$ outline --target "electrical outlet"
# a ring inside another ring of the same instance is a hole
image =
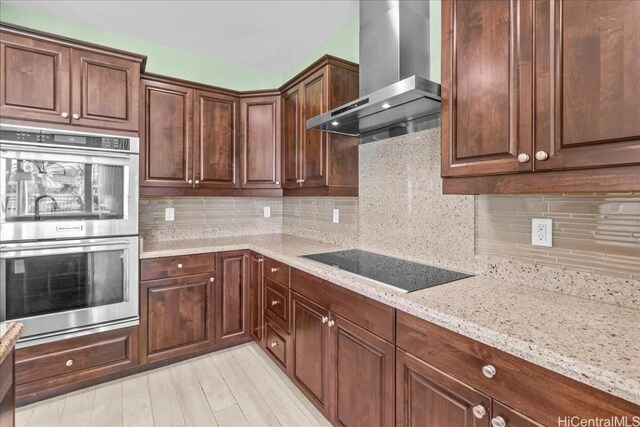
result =
[[[265,206],[263,209],[263,215],[266,219],[267,218],[271,217],[271,210],[270,206]]]
[[[531,244],[537,246],[552,247],[552,219],[532,218],[532,225]]]
[[[333,223],[339,223],[339,209],[335,209],[334,207],[333,212]]]
[[[165,208],[165,221],[174,221],[175,217],[175,209],[173,208]]]

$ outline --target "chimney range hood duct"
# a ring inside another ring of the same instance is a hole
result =
[[[429,2],[424,0],[360,0],[360,80],[359,88],[360,98],[308,120],[306,129],[317,129],[328,132],[361,137],[364,143],[427,129],[439,125],[441,94],[439,84],[429,80]]]

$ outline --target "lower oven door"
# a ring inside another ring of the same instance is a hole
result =
[[[80,335],[90,329],[107,327],[124,323],[135,324],[138,320],[138,236],[128,237],[20,243],[0,246],[0,322],[11,321],[21,322],[26,326],[22,341],[55,339],[54,337]]]

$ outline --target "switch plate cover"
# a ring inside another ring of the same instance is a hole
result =
[[[339,223],[339,209],[335,209],[334,207],[333,212],[333,223]]]
[[[532,225],[531,244],[537,246],[552,247],[552,219],[532,218]]]
[[[271,217],[271,211],[270,206],[265,206],[263,209],[263,215],[266,219],[267,218]]]
[[[174,221],[175,217],[175,208],[165,208],[165,221]]]

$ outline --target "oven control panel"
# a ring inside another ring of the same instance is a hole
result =
[[[68,133],[60,132],[61,133],[46,131],[27,131],[8,129],[0,129],[0,136],[3,141],[12,142],[21,142],[58,145],[78,147],[93,148],[121,151],[130,151],[130,138],[83,134]]]

